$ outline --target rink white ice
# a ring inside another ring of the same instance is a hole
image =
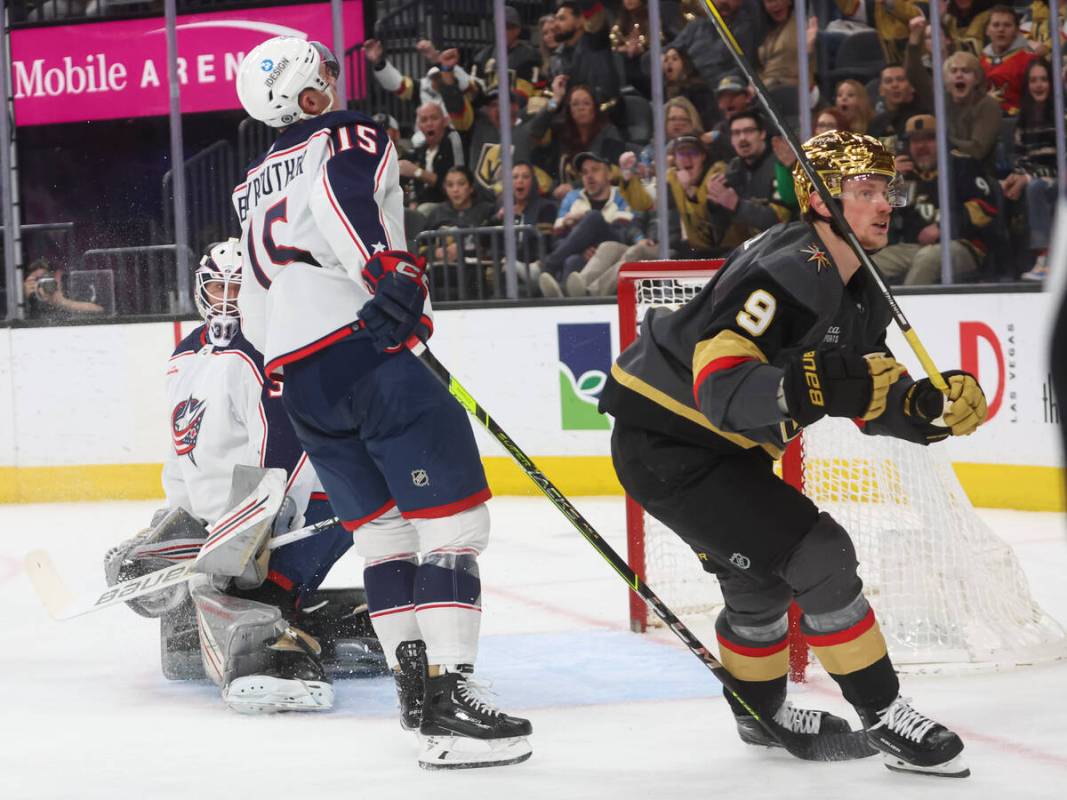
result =
[[[37,546],[49,549],[57,568],[74,590],[103,589],[102,555],[109,545],[142,527],[157,503],[136,502],[0,506],[0,599],[5,637],[0,659],[6,701],[0,715],[0,798],[222,798],[249,797],[339,798],[552,798],[786,798],[817,795],[833,798],[1061,798],[1067,777],[1067,661],[994,673],[903,677],[904,692],[926,713],[956,729],[965,741],[972,777],[956,781],[890,773],[874,758],[846,764],[801,763],[781,752],[751,748],[741,744],[715,678],[667,632],[637,635],[628,632],[626,586],[547,501],[540,498],[500,498],[492,500],[493,537],[481,560],[484,612],[478,676],[493,681],[500,707],[532,719],[534,758],[518,767],[447,774],[427,773],[416,767],[417,742],[399,727],[391,678],[338,682],[333,713],[246,718],[225,710],[212,684],[169,682],[158,670],[158,624],[119,607],[60,623],[48,618],[21,567],[22,555]],[[1036,601],[1062,624],[1067,623],[1067,529],[1064,515],[984,510],[979,513],[1016,550]],[[616,498],[576,498],[575,504],[617,550],[625,552],[623,504]],[[793,700],[856,719],[825,674],[816,670],[806,685],[792,688]],[[351,552],[333,569],[326,586],[359,582],[361,561]],[[714,640],[706,620],[694,627],[708,645]]]

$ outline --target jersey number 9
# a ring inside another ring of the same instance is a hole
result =
[[[743,307],[736,315],[736,322],[739,327],[753,336],[760,336],[768,328],[772,321],[776,310],[776,301],[770,293],[762,289],[757,289],[750,294]]]

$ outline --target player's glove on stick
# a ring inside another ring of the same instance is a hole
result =
[[[918,381],[909,388],[903,399],[903,413],[930,443],[940,441],[951,435],[960,436],[972,434],[986,418],[988,411],[984,393],[974,376],[964,371],[949,371],[941,374],[949,387],[947,395],[934,387],[928,378]],[[933,420],[943,417],[943,425],[934,425]]]
[[[863,354],[841,347],[812,349],[795,355],[785,364],[782,388],[789,414],[801,426],[809,425],[825,416],[842,417],[866,420],[874,419],[884,412],[889,389],[905,371],[903,366],[884,353]]]
[[[378,352],[395,352],[418,341],[426,342],[433,331],[432,320],[422,311],[429,291],[426,273],[426,259],[405,251],[386,251],[372,257],[362,269],[362,276],[373,296],[360,310],[359,317]]]

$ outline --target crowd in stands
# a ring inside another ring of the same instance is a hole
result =
[[[790,173],[794,156],[755,102],[754,94],[697,2],[662,3],[662,64],[651,63],[647,0],[557,0],[536,23],[525,24],[516,8],[507,9],[515,221],[522,226],[521,277],[532,293],[554,296],[612,295],[619,264],[658,255],[656,214],[667,214],[670,255],[677,258],[721,257],[749,236],[798,216]],[[983,0],[938,0],[945,50],[943,62],[953,208],[945,220],[939,211],[929,5],[915,0],[827,0],[808,4],[831,23],[796,19],[792,0],[716,0],[729,28],[794,127],[801,113],[810,113],[814,133],[844,128],[878,137],[896,153],[908,204],[896,214],[890,245],[877,259],[892,283],[927,284],[941,281],[941,233],[950,225],[953,281],[1044,279],[1057,180],[1048,5],[1041,0],[1010,7]],[[486,269],[487,235],[451,235],[450,230],[500,225],[503,217],[500,140],[501,96],[492,46],[466,58],[447,42],[420,42],[426,73],[403,75],[389,60],[386,43],[369,39],[364,50],[373,77],[387,90],[417,105],[417,123],[409,140],[402,140],[401,172],[408,202],[410,243],[453,274],[448,286],[491,294],[493,275]],[[656,208],[651,93],[652,69],[663,70],[668,206]],[[810,67],[803,79],[812,107],[800,109],[798,34],[806,40]],[[1067,0],[1058,0],[1062,24]]]

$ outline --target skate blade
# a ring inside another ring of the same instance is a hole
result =
[[[245,714],[266,714],[293,711],[327,711],[333,708],[334,694],[332,684],[316,681],[304,681],[252,675],[234,679],[223,692],[223,698],[227,706],[235,712]]]
[[[427,770],[450,769],[468,769],[511,765],[526,761],[532,754],[532,749],[526,737],[517,737],[498,739],[482,740],[456,736],[426,736],[418,734],[422,748],[418,760],[419,766]]]
[[[937,777],[960,778],[968,777],[971,773],[962,756],[958,755],[945,763],[929,766],[921,766],[908,763],[894,756],[883,754],[883,760],[886,767],[890,770],[895,772],[923,774]]]

